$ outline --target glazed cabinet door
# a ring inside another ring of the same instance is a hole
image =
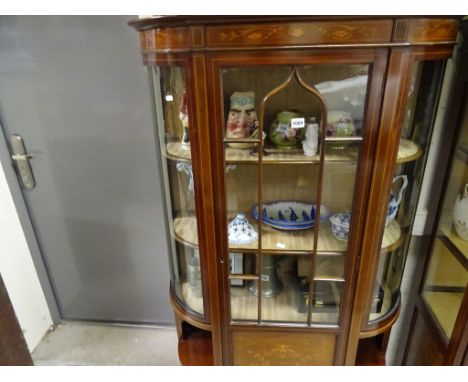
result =
[[[156,129],[155,133],[160,149],[160,161],[163,180],[168,230],[170,234],[168,241],[169,260],[171,275],[171,289],[173,302],[187,314],[197,317],[202,320],[207,316],[204,294],[203,269],[203,257],[199,251],[198,236],[199,217],[197,208],[198,180],[192,159],[196,154],[196,135],[194,131],[190,80],[188,63],[184,61],[180,63],[164,62],[156,66],[149,66],[148,70],[155,108]]]
[[[344,325],[350,308],[348,300],[352,292],[349,287],[359,246],[370,170],[373,140],[375,136],[386,51],[370,50],[352,51],[346,58],[338,51],[270,55],[255,54],[241,60],[237,54],[210,57],[214,95],[210,128],[214,138],[218,163],[218,216],[224,239],[222,257],[227,260],[224,269],[226,320],[232,331],[233,364],[331,364],[340,362]],[[391,247],[398,238],[393,224],[386,229],[382,246]],[[250,345],[243,338],[256,338],[256,349],[249,349]],[[276,329],[281,340],[272,344]],[[255,326],[259,330],[245,331],[247,326]],[[284,336],[284,329],[295,332]]]

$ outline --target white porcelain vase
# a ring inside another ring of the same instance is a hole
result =
[[[455,202],[453,214],[454,220],[455,229],[459,237],[464,241],[468,241],[468,184],[466,184],[462,195],[458,195]]]

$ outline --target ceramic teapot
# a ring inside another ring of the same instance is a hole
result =
[[[402,179],[402,183],[396,199],[392,192],[387,212],[386,222],[385,227],[389,226],[396,216],[398,212],[398,209],[402,199],[405,190],[408,185],[408,179],[406,175],[399,175],[393,178],[393,184],[398,180]]]
[[[468,241],[468,184],[465,184],[464,191],[462,195],[458,195],[455,202],[453,214],[455,230],[460,238],[465,241]]]

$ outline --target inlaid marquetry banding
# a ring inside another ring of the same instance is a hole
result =
[[[394,28],[393,39],[394,42],[397,42],[406,41],[408,28],[408,21],[407,19],[404,19],[400,20],[396,20]]]
[[[207,46],[211,47],[254,46],[277,45],[296,45],[337,43],[350,44],[365,40],[370,43],[390,42],[392,30],[392,20],[351,20],[337,22],[321,21],[313,23],[299,23],[247,25],[209,26],[207,30]]]
[[[205,46],[205,44],[204,27],[200,26],[193,26],[191,27],[192,37],[192,46],[195,48],[201,48]]]
[[[155,49],[190,49],[192,46],[192,42],[190,30],[188,27],[182,27],[178,28],[161,28],[143,31],[140,34],[141,47],[143,52]]]

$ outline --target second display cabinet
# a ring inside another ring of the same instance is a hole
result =
[[[386,345],[391,327],[399,315],[401,279],[425,166],[445,65],[455,43],[458,22],[454,19],[395,18],[352,18],[160,17],[131,22],[140,32],[142,55],[150,77],[167,210],[167,225],[171,270],[171,296],[178,327],[180,359],[185,364],[283,365],[384,364]]]

